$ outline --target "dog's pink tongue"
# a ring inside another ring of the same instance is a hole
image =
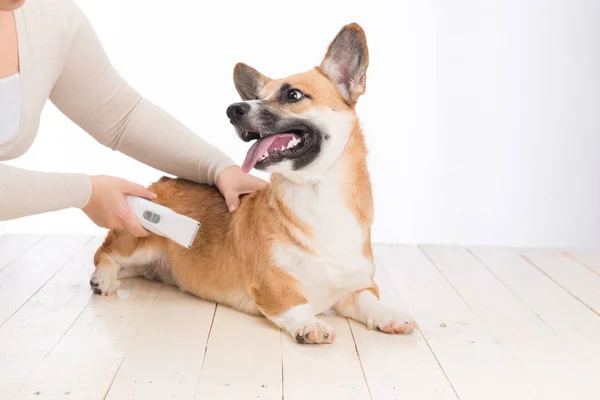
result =
[[[243,172],[248,173],[256,164],[260,158],[269,148],[278,137],[275,135],[271,135],[259,140],[252,145],[247,154],[244,162],[241,168]]]

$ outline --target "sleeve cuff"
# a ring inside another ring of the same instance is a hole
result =
[[[221,173],[226,169],[233,167],[238,166],[235,162],[228,157],[223,155],[222,159],[214,163],[210,171],[204,179],[206,172],[206,167],[202,165],[199,167],[198,182],[205,182],[211,185],[216,185],[218,179]]]
[[[72,207],[81,209],[88,205],[92,192],[92,187],[90,177],[84,174],[61,174],[64,196],[70,201],[66,202]]]

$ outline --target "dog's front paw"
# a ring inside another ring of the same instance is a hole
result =
[[[114,274],[111,269],[107,268],[98,268],[93,274],[90,280],[90,285],[95,294],[108,296],[116,292],[119,287],[121,283],[118,279]]]
[[[370,329],[376,329],[389,334],[410,334],[417,328],[417,324],[402,313],[391,308],[385,307],[381,307],[372,315],[368,317],[367,326]]]
[[[295,339],[298,343],[305,344],[328,344],[333,343],[337,335],[331,326],[316,318],[312,323],[297,326],[297,327],[289,332]]]

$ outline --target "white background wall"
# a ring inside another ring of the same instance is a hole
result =
[[[118,70],[143,94],[169,111],[193,130],[241,162],[247,146],[236,139],[224,113],[227,105],[238,99],[231,78],[233,64],[242,60],[274,78],[305,70],[319,63],[329,41],[343,24],[357,20],[367,32],[371,59],[367,90],[358,107],[370,148],[370,168],[375,188],[376,220],[374,231],[375,241],[600,247],[600,1],[592,0],[314,1],[290,2],[270,1],[218,1],[77,0],[91,20]],[[40,170],[112,174],[147,184],[159,177],[160,173],[101,147],[49,105],[44,114],[40,134],[30,153],[10,164]],[[72,210],[0,223],[0,232],[83,232],[97,229],[78,210]]]

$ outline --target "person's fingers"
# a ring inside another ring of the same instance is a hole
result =
[[[137,218],[132,212],[128,212],[123,219],[123,228],[128,232],[133,235],[137,237],[145,237],[149,235],[149,231],[145,230]]]
[[[131,182],[127,182],[123,189],[124,193],[130,195],[145,198],[151,200],[157,199],[155,198],[158,196],[141,185]]]
[[[262,187],[268,185],[268,181],[264,180],[261,178],[251,175],[249,175],[252,179],[252,180],[258,187]]]
[[[229,212],[232,212],[239,207],[240,203],[240,196],[246,195],[254,192],[268,185],[269,183],[257,177],[247,175],[243,180],[243,181],[238,183],[238,187],[234,190],[228,189],[230,190],[225,189],[223,195],[227,204]]]
[[[229,212],[233,212],[238,207],[240,203],[239,194],[235,192],[229,191],[224,194],[224,196]]]
[[[257,177],[251,176],[249,176],[249,179],[245,179],[243,183],[240,191],[239,194],[248,194],[258,190],[268,185],[268,182],[265,181]]]
[[[252,184],[256,191],[257,190],[264,187],[268,186],[269,183],[268,182],[264,180],[259,178],[255,178],[254,182]]]

